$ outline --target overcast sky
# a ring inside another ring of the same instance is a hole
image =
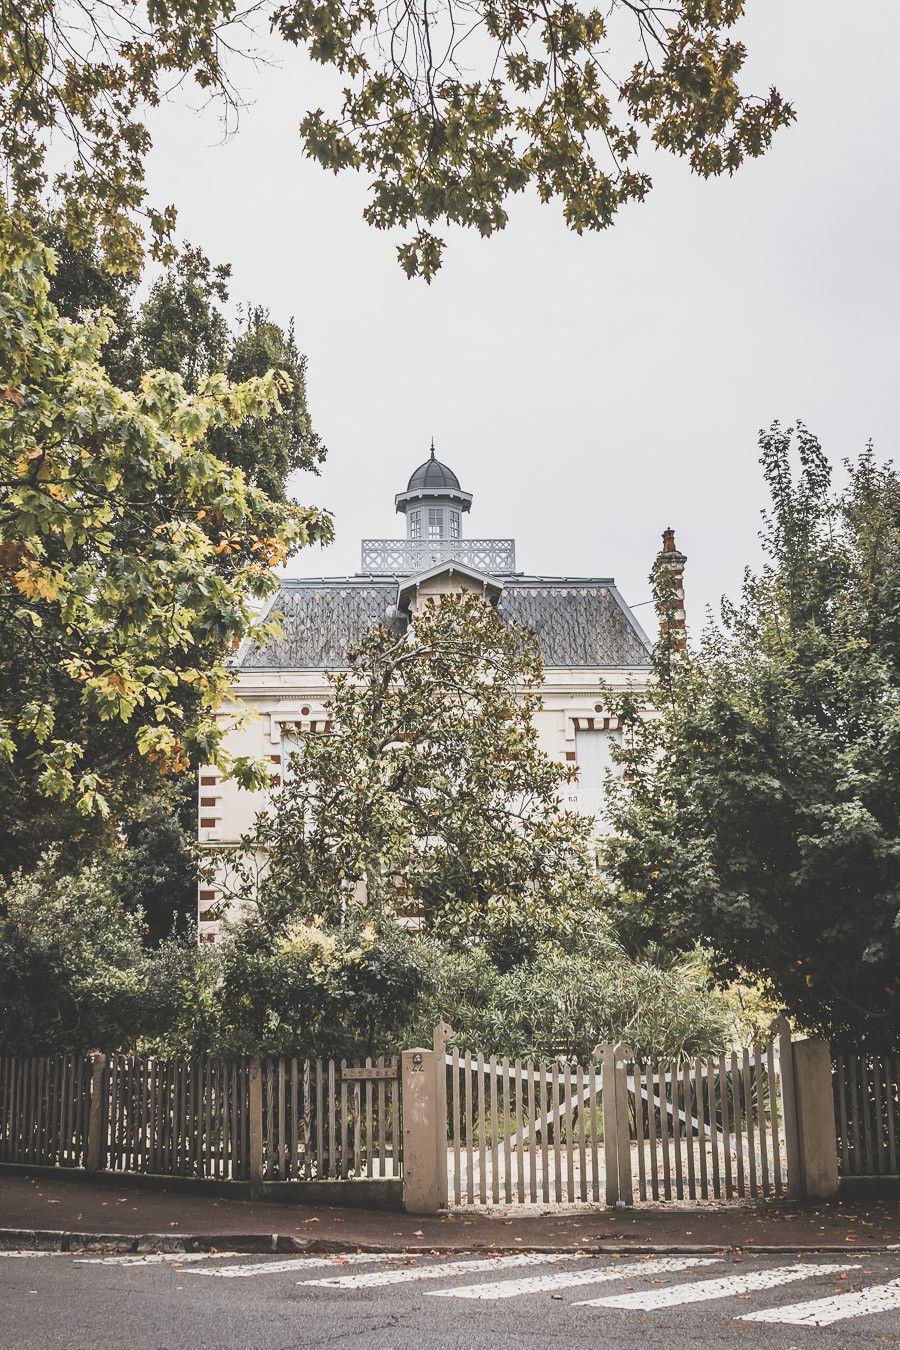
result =
[[[798,122],[778,135],[774,150],[729,180],[701,183],[681,162],[658,156],[653,163],[654,191],[605,234],[579,238],[566,230],[558,208],[518,198],[506,232],[489,241],[456,232],[434,284],[407,281],[395,259],[394,241],[364,224],[365,182],[354,176],[331,177],[303,158],[296,126],[307,106],[334,106],[337,81],[280,47],[281,68],[241,77],[253,100],[234,139],[221,146],[215,121],[172,108],[158,115],[151,178],[154,199],[177,203],[181,234],[234,268],[233,299],[264,303],[281,322],[295,315],[300,346],[309,356],[309,407],[330,452],[322,476],[297,483],[298,497],[334,509],[338,534],[333,548],[299,553],[288,570],[300,576],[357,571],[360,537],[400,534],[392,499],[434,440],[475,500],[465,528],[470,537],[516,536],[520,569],[535,573],[614,576],[629,603],[648,599],[647,572],[667,524],[688,556],[686,585],[689,620],[738,585],[744,564],[758,560],[756,536],[764,493],[757,462],[756,431],[775,418],[807,421],[836,463],[872,437],[884,458],[893,456],[900,391],[898,189],[900,129],[900,7],[888,0],[750,0],[742,34],[751,48],[750,81],[759,92],[772,82],[797,105]]]

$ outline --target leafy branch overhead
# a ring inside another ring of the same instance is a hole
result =
[[[349,167],[367,174],[372,188],[365,218],[378,228],[407,231],[398,253],[406,274],[431,278],[442,262],[441,228],[456,224],[490,235],[507,225],[509,197],[531,186],[544,202],[559,200],[568,226],[578,232],[609,227],[622,205],[644,199],[652,184],[642,152],[652,146],[687,159],[693,171],[704,177],[734,172],[747,157],[761,156],[795,112],[776,90],[749,94],[741,83],[748,50],[735,34],[746,0],[681,0],[670,5],[611,0],[601,9],[560,0],[300,0],[278,5],[261,0],[241,10],[230,0],[106,4],[104,0],[25,0],[14,7],[3,2],[0,42],[0,149],[14,201],[29,205],[46,184],[48,143],[56,136],[68,137],[73,154],[57,180],[73,241],[83,246],[96,235],[114,268],[134,271],[148,230],[154,255],[169,257],[176,212],[147,203],[143,169],[151,144],[147,113],[178,86],[190,80],[229,117],[240,107],[231,67],[253,47],[252,23],[266,26],[340,75],[344,86],[338,107],[308,110],[300,126],[306,152],[334,173]]]

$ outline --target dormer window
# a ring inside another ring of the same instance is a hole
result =
[[[449,513],[449,536],[451,540],[459,540],[461,536],[461,518],[459,512],[451,509]]]
[[[443,522],[443,510],[440,508],[428,508],[428,537],[429,541],[435,541],[443,539],[444,535]]]
[[[409,513],[409,538],[416,540],[421,539],[421,510],[414,510]]]

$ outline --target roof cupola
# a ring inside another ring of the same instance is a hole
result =
[[[396,511],[405,515],[407,524],[407,539],[434,543],[458,540],[462,537],[461,515],[470,510],[473,495],[462,490],[457,475],[436,456],[432,438],[429,457],[413,471],[404,492],[398,493],[395,498]]]

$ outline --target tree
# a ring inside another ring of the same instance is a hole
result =
[[[543,668],[534,636],[506,625],[482,597],[467,595],[424,604],[403,633],[394,626],[378,626],[349,654],[348,671],[331,675],[330,729],[323,733],[297,732],[297,749],[286,766],[287,778],[236,859],[231,884],[248,900],[255,899],[260,919],[274,935],[297,918],[339,924],[358,914],[380,920],[411,913],[423,916],[428,933],[455,944],[485,943],[500,966],[515,963],[543,934],[558,933],[592,902],[596,875],[590,852],[591,819],[560,810],[560,796],[574,771],[540,751],[533,716],[540,703]],[[255,872],[258,857],[266,859],[260,876]]]
[[[508,198],[531,185],[543,201],[560,200],[567,224],[578,232],[608,227],[623,204],[644,199],[652,180],[639,156],[642,140],[684,158],[703,177],[736,171],[745,158],[765,154],[776,131],[791,121],[794,112],[773,88],[762,98],[746,94],[739,83],[748,52],[732,34],[744,11],[744,0],[678,0],[672,5],[615,0],[601,10],[562,2],[532,7],[502,0],[475,0],[470,5],[352,1],[328,7],[315,0],[262,0],[241,11],[229,0],[185,0],[177,5],[109,5],[103,0],[24,0],[1,7],[0,148],[14,202],[34,202],[46,182],[48,153],[55,139],[68,136],[73,156],[56,180],[72,242],[83,247],[97,236],[113,270],[137,271],[148,231],[154,256],[170,258],[175,211],[146,204],[144,164],[152,142],[145,117],[171,87],[193,79],[228,120],[239,104],[229,73],[233,58],[248,45],[248,19],[267,17],[280,35],[338,73],[344,86],[339,111],[309,111],[300,125],[306,151],[326,168],[366,171],[373,187],[365,218],[379,229],[412,229],[398,256],[408,274],[430,278],[440,263],[442,241],[432,230],[436,223],[459,224],[488,235],[506,226]]]
[[[263,418],[247,418],[238,426],[209,428],[207,446],[226,463],[242,469],[248,481],[278,501],[287,499],[289,475],[299,470],[317,473],[326,451],[313,428],[307,402],[306,376],[307,358],[297,348],[292,320],[286,330],[272,320],[264,306],[253,304],[242,307],[237,327],[230,325],[222,307],[228,299],[231,271],[229,264],[213,265],[200,248],[186,243],[175,261],[153,284],[143,304],[135,306],[135,282],[131,276],[110,273],[96,247],[73,248],[57,215],[38,211],[33,220],[40,239],[55,251],[56,268],[50,280],[50,297],[62,316],[77,321],[88,311],[107,309],[115,325],[99,356],[114,385],[137,392],[144,374],[160,368],[180,375],[189,393],[195,393],[202,379],[217,372],[238,383],[277,369],[287,375],[277,403]]]
[[[627,772],[611,814],[615,832],[607,858],[626,928],[684,948],[700,941],[713,947],[716,973],[725,980],[747,971],[808,1028],[887,1041],[900,1031],[900,795],[895,765],[900,761],[900,480],[891,466],[878,464],[870,447],[847,467],[848,487],[835,495],[828,460],[807,428],[784,429],[776,423],[760,437],[761,461],[773,503],[761,533],[768,560],[760,575],[746,575],[738,604],[724,603],[720,625],[711,625],[693,653],[664,638],[657,649],[649,717],[629,699],[620,710],[626,732],[620,759]]]
[[[204,377],[192,395],[179,375],[158,371],[145,375],[136,394],[116,388],[100,364],[111,321],[99,315],[79,323],[62,319],[47,295],[53,256],[29,240],[27,228],[0,214],[0,780],[5,800],[45,797],[71,803],[83,817],[119,816],[143,777],[183,772],[193,760],[217,762],[246,781],[258,781],[260,766],[226,755],[217,710],[230,681],[225,658],[242,642],[272,630],[258,615],[259,603],[278,585],[274,570],[296,547],[330,537],[330,518],[314,509],[273,502],[207,449],[210,432],[264,417],[276,406],[282,381],[275,372],[234,385],[219,373]]]

